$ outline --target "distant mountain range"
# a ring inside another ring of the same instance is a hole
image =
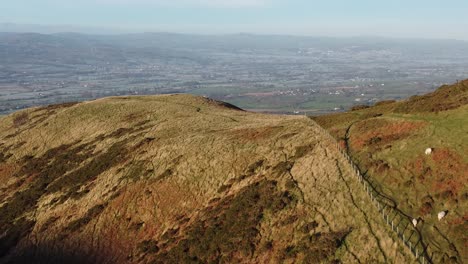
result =
[[[79,28],[62,26],[53,27],[43,26],[20,26],[8,24],[0,24],[0,32],[16,34],[31,33],[50,35],[56,37],[85,40],[97,40],[109,43],[115,41],[119,41],[116,44],[136,45],[140,47],[149,46],[156,44],[170,45],[174,48],[181,47],[204,48],[208,49],[215,48],[270,48],[279,49],[284,48],[288,49],[295,48],[299,49],[304,48],[327,48],[334,49],[342,47],[369,48],[388,48],[413,49],[416,51],[415,46],[420,50],[435,50],[443,48],[449,48],[466,49],[468,42],[459,40],[437,39],[420,39],[390,38],[366,36],[358,37],[320,37],[304,36],[282,35],[262,35],[242,33],[236,34],[217,35],[185,34],[160,32],[132,33],[117,31],[97,30],[80,30]]]
[[[7,32],[28,33],[32,33],[49,34],[65,32],[73,32],[87,34],[116,34],[129,33],[124,31],[108,28],[86,27],[81,26],[63,25],[50,25],[28,24],[4,23],[0,23],[0,32]]]
[[[26,24],[10,23],[4,22],[0,24],[0,32],[32,33],[51,34],[69,32],[84,34],[105,35],[133,34],[136,34],[144,32],[162,32],[157,30],[140,30],[119,28],[107,27],[82,26],[70,25],[52,25],[30,24]],[[357,36],[355,37],[334,37],[343,39],[348,38],[366,38],[371,39],[382,38],[389,39],[385,37],[369,36]],[[432,40],[445,40],[436,38],[432,39],[424,38],[423,41]],[[245,33],[239,32],[239,34],[250,35],[256,35],[258,34]],[[286,34],[276,34],[279,36],[289,36]],[[235,34],[224,34],[227,35],[237,35]],[[415,40],[419,38],[413,38]]]

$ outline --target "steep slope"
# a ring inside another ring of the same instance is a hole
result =
[[[284,262],[327,263],[340,261],[346,263],[408,263],[414,259],[409,252],[393,237],[357,180],[351,176],[352,170],[315,123],[306,117],[265,115],[246,112],[229,105],[203,98],[186,95],[143,97],[117,97],[76,104],[68,104],[25,110],[0,119],[0,263],[18,262],[77,263],[97,262],[102,263],[198,263],[214,262],[273,263]]]
[[[453,85],[445,85],[434,92],[423,96],[416,96],[402,102],[382,102],[373,107],[345,113],[313,118],[320,124],[329,130],[336,138],[341,140],[343,146],[354,160],[381,192],[391,197],[395,202],[396,206],[411,217],[420,219],[417,229],[421,232],[424,240],[428,245],[428,251],[432,255],[434,262],[446,262],[463,263],[468,262],[468,237],[465,232],[468,228],[468,154],[468,79]],[[442,211],[448,211],[447,216],[439,222],[436,215]],[[426,148],[433,148],[432,155],[425,155]]]

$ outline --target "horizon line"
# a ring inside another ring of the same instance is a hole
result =
[[[15,29],[4,31],[6,30],[0,28],[0,33],[34,34],[48,35],[65,34],[74,34],[102,36],[107,35],[121,36],[143,34],[165,34],[182,35],[205,36],[224,36],[245,35],[271,37],[285,37],[308,38],[319,38],[342,39],[365,38],[396,39],[394,40],[416,40],[439,41],[451,41],[468,42],[468,39],[462,39],[443,37],[412,37],[394,36],[371,34],[339,35],[306,34],[271,33],[251,32],[245,32],[241,31],[235,32],[218,33],[208,32],[188,32],[172,30],[160,30],[128,29],[122,29],[115,27],[86,26],[66,24],[20,24],[8,22],[0,22],[0,26],[6,26],[10,25],[18,27],[35,26],[44,28],[44,30],[21,30]],[[59,27],[71,27],[79,30],[53,30],[53,28],[57,28]],[[97,32],[86,32],[86,30],[95,31]]]

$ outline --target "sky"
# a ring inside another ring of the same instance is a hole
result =
[[[52,25],[84,30],[88,28],[98,28],[120,32],[168,32],[214,34],[246,33],[327,36],[375,36],[415,38],[444,38],[468,40],[468,0],[323,0],[319,1],[315,0],[0,0],[0,23]]]

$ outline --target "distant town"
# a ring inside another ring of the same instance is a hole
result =
[[[207,36],[164,34],[152,34],[109,36],[97,36],[74,34],[57,34],[49,35],[18,33],[0,33],[0,115],[28,107],[72,101],[90,100],[108,96],[137,95],[177,93],[191,93],[229,102],[245,109],[264,112],[298,114],[319,114],[345,110],[359,104],[369,105],[381,100],[406,98],[412,95],[430,92],[442,84],[466,78],[468,66],[468,46],[467,42],[447,41],[425,44],[431,40],[391,40],[376,38],[325,39],[278,36],[235,35],[229,36]]]

